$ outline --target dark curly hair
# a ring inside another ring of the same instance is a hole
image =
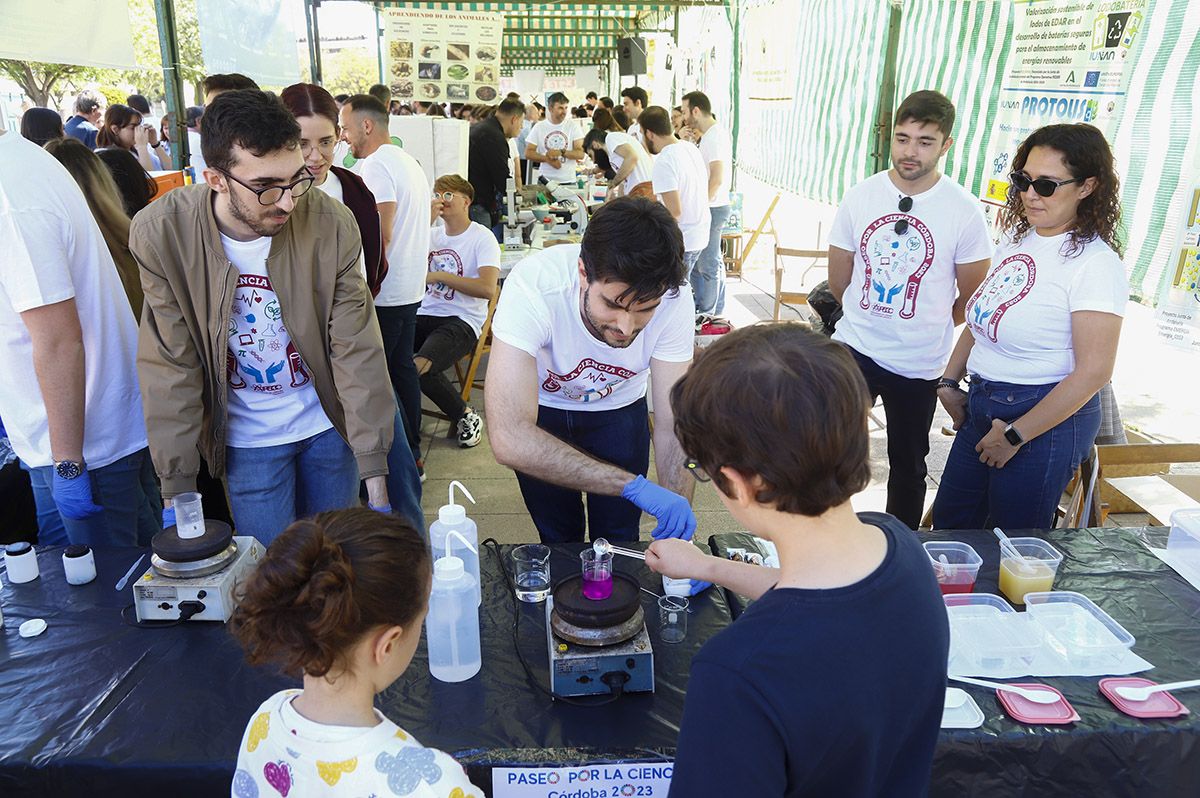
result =
[[[319,677],[345,665],[344,656],[366,634],[379,627],[409,625],[421,616],[429,599],[431,567],[430,557],[423,539],[405,519],[363,508],[353,508],[316,515],[313,519],[297,521],[273,541],[251,577],[239,589],[239,603],[230,621],[230,630],[243,647],[251,665],[274,663],[290,676],[304,674]]]
[[[1125,253],[1121,229],[1120,182],[1115,170],[1113,157],[1109,144],[1099,129],[1091,125],[1082,123],[1049,125],[1036,130],[1021,143],[1013,159],[1012,170],[1023,171],[1032,148],[1040,146],[1060,152],[1072,178],[1080,179],[1095,178],[1097,187],[1079,203],[1074,227],[1070,232],[1064,254],[1070,257],[1079,254],[1087,242],[1100,238],[1120,256]],[[1000,228],[1017,242],[1032,229],[1023,208],[1019,192],[1010,184],[1005,208],[1000,213]]]
[[[254,89],[223,91],[207,106],[201,119],[201,146],[203,157],[210,168],[227,173],[233,168],[235,160],[234,146],[241,147],[257,157],[280,150],[298,148],[300,138],[300,127],[292,113],[275,94]]]

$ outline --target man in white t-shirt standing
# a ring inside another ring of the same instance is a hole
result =
[[[0,404],[0,413],[13,449],[30,472],[37,509],[40,545],[75,543],[101,547],[147,545],[160,526],[159,495],[148,450],[135,365],[137,325],[106,243],[76,182],[54,157],[17,134],[0,130],[0,272]]]
[[[639,196],[652,197],[654,193],[652,183],[652,160],[639,141],[624,132],[594,128],[586,134],[584,148],[594,158],[598,151],[605,152],[615,173],[612,179],[608,181],[606,200],[622,196]]]
[[[485,390],[490,443],[498,462],[515,470],[527,508],[544,542],[583,541],[585,525],[592,539],[636,540],[642,510],[658,520],[653,537],[691,537],[696,527],[689,500],[693,488],[673,426],[670,389],[690,365],[693,350],[692,297],[684,279],[683,248],[677,223],[661,205],[645,198],[620,198],[597,209],[580,245],[559,245],[520,262],[507,279],[493,323],[494,338]],[[647,383],[653,374],[654,447],[659,485],[647,480],[650,437],[646,399]]]
[[[872,176],[847,192],[837,212],[829,237],[829,286],[834,295],[841,298],[843,314],[832,337],[851,348],[874,398],[882,397],[887,423],[889,470],[886,511],[915,530],[921,520],[925,497],[929,438],[939,381],[951,353],[954,327],[963,322],[966,303],[987,273],[993,245],[977,198],[938,171],[938,163],[951,146],[955,109],[948,99],[935,91],[919,91],[904,99],[896,113],[891,148],[892,169]]]
[[[413,358],[417,313],[424,295],[430,232],[430,182],[418,161],[391,141],[387,108],[378,98],[360,94],[349,98],[340,111],[342,136],[350,145],[353,156],[361,161],[355,168],[375,197],[380,214],[384,247],[390,267],[375,301],[391,381],[400,403],[410,449],[419,458],[420,447],[421,397],[419,376]],[[418,469],[423,473],[423,464],[418,459]]]
[[[622,107],[630,123],[626,132],[636,140],[645,143],[640,117],[642,113],[649,105],[649,99],[646,90],[638,86],[633,86],[622,89],[621,96]]]
[[[684,95],[681,105],[687,127],[701,135],[699,150],[706,165],[708,178],[707,185],[710,215],[709,240],[699,259],[691,281],[702,326],[721,316],[725,303],[725,276],[721,251],[721,236],[730,215],[730,189],[733,170],[732,142],[729,131],[714,118],[710,99],[703,92],[695,91]]]
[[[582,132],[577,122],[568,115],[569,100],[564,93],[556,92],[548,97],[547,118],[535,124],[526,139],[525,158],[530,161],[539,164],[537,175],[546,183],[574,183],[576,179],[576,165],[584,157]]]
[[[643,136],[648,150],[654,157],[652,176],[653,187],[663,203],[677,221],[682,232],[685,250],[685,263],[689,283],[694,286],[696,281],[696,267],[701,254],[709,243],[711,214],[709,205],[708,170],[698,148],[689,143],[680,141],[676,136],[667,109],[652,105],[641,114]],[[702,309],[695,294],[697,325],[701,324],[700,318]]]
[[[201,454],[215,477],[225,475],[236,530],[268,544],[298,517],[358,505],[360,476],[373,509],[391,512],[385,475],[397,408],[388,386],[381,339],[362,268],[359,227],[349,208],[321,191],[315,191],[299,145],[301,129],[292,114],[275,95],[250,89],[224,92],[205,109],[203,142],[207,184],[175,189],[136,216],[129,243],[141,270],[145,299],[137,362],[152,452],[168,505],[180,493],[194,491]]]
[[[449,419],[455,428],[459,445],[471,448],[480,442],[483,419],[462,400],[461,394],[446,377],[445,371],[463,357],[473,353],[487,317],[489,302],[498,290],[499,270],[501,254],[498,242],[490,229],[470,220],[469,209],[474,199],[473,185],[458,175],[444,175],[434,182],[434,205],[444,223],[432,229],[425,294],[416,321],[416,364],[422,390]]]

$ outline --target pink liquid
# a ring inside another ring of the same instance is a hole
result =
[[[603,600],[609,598],[612,594],[613,589],[611,574],[596,575],[584,573],[582,591],[584,596],[591,600]]]
[[[939,586],[942,594],[950,594],[969,593],[973,591],[974,581],[970,582],[956,583],[943,583],[939,582]]]

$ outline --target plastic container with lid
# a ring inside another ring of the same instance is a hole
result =
[[[426,632],[430,673],[436,679],[446,682],[460,682],[472,678],[481,669],[481,653],[479,608],[475,601],[476,582],[465,568],[462,559],[450,554],[448,544],[446,554],[434,561],[432,587],[426,619]],[[458,531],[450,530],[448,537],[458,537]]]
[[[1173,555],[1177,555],[1200,570],[1200,506],[1196,507],[1177,510],[1171,514],[1170,519],[1171,526],[1167,546],[1167,550]]]
[[[454,492],[456,486],[474,504],[473,497],[463,484],[456,480],[451,482],[448,491],[448,504],[439,507],[438,519],[429,526],[431,552],[435,558],[444,552],[462,560],[465,570],[474,580],[476,595],[476,606],[481,606],[481,578],[478,551],[478,531],[475,522],[467,517],[465,506],[456,503]],[[452,531],[458,532],[458,537],[448,535]]]
[[[10,584],[22,584],[30,582],[38,578],[40,573],[36,552],[30,543],[22,541],[5,546],[4,558]]]
[[[1146,701],[1129,701],[1116,692],[1116,687],[1132,687],[1137,688],[1155,686],[1155,682],[1139,677],[1111,677],[1099,680],[1099,691],[1121,712],[1132,717],[1145,719],[1178,717],[1189,714],[1189,710],[1168,692],[1153,693]]]
[[[1027,614],[1046,632],[1049,644],[1073,665],[1083,668],[1092,668],[1118,659],[1134,644],[1135,638],[1110,616],[1084,595],[1071,591],[1051,591],[1026,594]]]
[[[1041,683],[1012,683],[1013,686],[1053,692],[1058,695],[1059,700],[1051,704],[1038,704],[1014,692],[1007,690],[997,690],[996,695],[998,700],[1008,714],[1014,719],[1022,723],[1038,725],[1065,725],[1080,721],[1080,716],[1059,690],[1050,685]]]
[[[951,642],[949,668],[951,673],[964,674],[985,674],[1015,667],[1024,667],[1031,664],[1042,642],[1041,631],[1023,614],[1018,613],[1006,602],[995,594],[947,594],[944,599],[950,624]]]
[[[971,593],[983,560],[969,544],[951,541],[931,541],[923,544],[930,560],[942,594]]]
[[[1001,559],[999,573],[999,589],[1015,605],[1025,604],[1026,593],[1051,591],[1059,567],[1063,559],[1063,554],[1045,540],[1032,537],[1014,537],[1009,539],[1014,549],[1021,556],[1019,560],[1009,557],[1004,546],[1000,547]]]

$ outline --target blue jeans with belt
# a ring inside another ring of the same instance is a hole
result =
[[[638,475],[645,475],[648,467],[650,438],[646,400],[643,398],[625,407],[606,411],[570,411],[539,405],[538,427],[596,458]],[[584,541],[585,518],[583,492],[551,484],[518,471],[516,475],[528,510],[544,544]],[[586,526],[592,540],[600,536],[615,541],[637,541],[641,512],[639,508],[620,496],[605,496],[588,493],[587,497]]]
[[[729,205],[710,208],[711,219],[709,240],[707,245],[700,253],[698,260],[689,275],[689,282],[692,284],[697,313],[701,315],[718,316],[723,312],[725,304],[725,279],[721,249],[721,236],[731,212]]]
[[[992,429],[994,418],[1010,423],[1024,416],[1057,385],[1022,385],[990,381],[972,374],[969,393],[967,418],[955,438],[933,507],[934,529],[980,529],[998,526],[1005,530],[1052,528],[1058,501],[1081,461],[1088,455],[1099,429],[1101,414],[1099,397],[1094,395],[1079,411],[1050,430],[1026,442],[1001,469],[981,463],[975,447]]]

